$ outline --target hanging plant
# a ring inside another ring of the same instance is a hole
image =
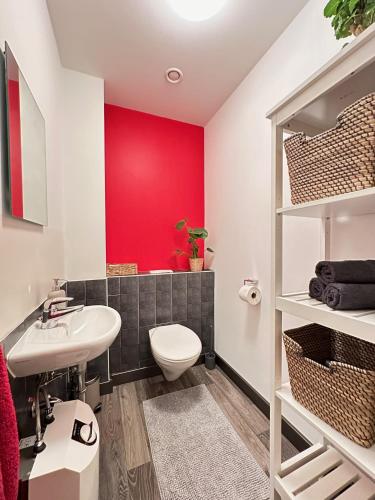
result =
[[[336,39],[344,38],[353,35],[357,36],[372,24],[375,20],[375,0],[329,0],[324,9],[324,16],[328,18],[332,18],[332,27],[334,28]]]

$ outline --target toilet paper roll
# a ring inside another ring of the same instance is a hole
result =
[[[239,297],[244,301],[250,304],[251,305],[256,305],[260,303],[261,299],[261,292],[258,287],[250,285],[244,285],[240,288],[239,293]]]

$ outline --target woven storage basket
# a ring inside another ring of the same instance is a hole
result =
[[[365,447],[371,447],[375,441],[375,345],[316,324],[311,324],[295,329],[286,331],[283,337],[286,350],[292,394],[296,400],[313,413],[350,439]]]
[[[137,264],[107,264],[107,276],[117,276],[132,275],[137,274],[138,271]]]
[[[308,139],[303,132],[296,133],[284,141],[290,180],[292,204],[296,204],[363,189],[375,186],[375,93],[371,93],[346,108],[337,118],[337,123],[335,127]]]

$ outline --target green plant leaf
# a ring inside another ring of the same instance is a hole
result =
[[[183,219],[179,221],[178,221],[176,225],[176,229],[178,230],[182,230],[186,223],[187,223],[187,219]]]
[[[351,35],[350,27],[352,23],[352,19],[348,18],[348,19],[342,21],[338,28],[336,32],[336,38],[338,39],[347,37]]]
[[[353,17],[345,11],[341,10],[333,19],[331,24],[334,27],[336,39],[344,38],[351,35],[350,27],[353,22]],[[348,1],[350,0],[345,0]]]
[[[324,9],[324,15],[325,17],[329,17],[334,16],[337,12],[342,0],[329,0]]]
[[[348,8],[350,13],[351,15],[360,3],[360,0],[349,0]]]
[[[334,29],[336,38],[338,39],[350,36],[356,32],[357,35],[359,27],[365,29],[375,22],[375,0],[330,0],[326,5],[324,12],[325,17],[332,17],[331,25]]]
[[[365,8],[363,19],[363,24],[365,28],[369,27],[371,24],[375,22],[375,0],[370,0],[367,4]]]
[[[364,13],[365,16],[371,16],[375,12],[375,0],[374,1],[374,3],[373,3],[366,7],[366,9]]]
[[[208,234],[207,230],[204,228],[192,228],[194,229],[189,229],[188,232],[191,237],[195,239],[203,239],[207,238]]]
[[[205,249],[209,252],[214,253],[214,250],[209,247],[208,247]]]

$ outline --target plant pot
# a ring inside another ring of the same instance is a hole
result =
[[[358,36],[366,29],[360,24],[352,24],[349,29],[352,34],[357,37]]]
[[[203,265],[204,259],[202,258],[189,258],[190,268],[191,271],[194,272],[199,272],[203,270]]]
[[[212,269],[212,266],[215,254],[212,252],[207,251],[205,252],[204,263],[204,268],[205,270],[209,270]]]

